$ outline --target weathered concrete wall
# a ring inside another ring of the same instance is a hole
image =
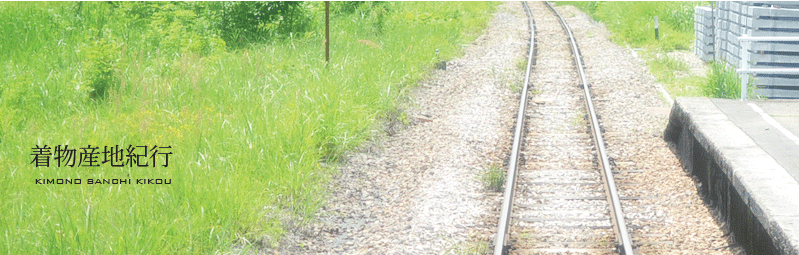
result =
[[[799,199],[795,198],[799,191],[799,184],[772,158],[732,122],[708,98],[678,98],[675,102],[665,134],[665,139],[676,144],[676,152],[685,170],[698,178],[701,184],[698,190],[704,195],[706,202],[719,211],[722,219],[730,225],[736,241],[745,247],[748,254],[799,254]]]

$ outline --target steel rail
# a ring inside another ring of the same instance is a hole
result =
[[[584,68],[580,52],[573,34],[569,26],[559,13],[547,2],[545,2],[546,6],[557,16],[561,24],[568,34],[570,43],[581,81],[584,92],[585,101],[590,117],[591,128],[598,154],[597,157],[602,167],[602,177],[605,184],[607,199],[610,204],[611,216],[613,223],[613,227],[617,237],[617,247],[623,255],[633,255],[632,241],[629,235],[622,210],[617,189],[607,155],[604,141],[593,103],[589,86],[584,72]]]
[[[511,215],[511,208],[513,204],[513,195],[516,182],[519,153],[524,125],[524,115],[527,98],[528,87],[535,48],[535,29],[532,14],[526,2],[522,2],[529,21],[530,37],[530,44],[524,82],[520,99],[520,103],[517,115],[515,130],[510,159],[509,159],[502,210],[500,217],[498,230],[494,245],[494,255],[503,255],[507,244]]]

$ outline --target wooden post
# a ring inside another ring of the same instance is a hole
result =
[[[329,63],[329,57],[330,53],[329,46],[330,42],[329,41],[329,10],[330,2],[326,0],[325,5],[325,59],[326,63]]]

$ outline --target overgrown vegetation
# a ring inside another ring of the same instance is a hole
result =
[[[9,254],[71,253],[174,254],[227,252],[235,243],[270,245],[283,233],[286,219],[307,219],[320,205],[330,168],[343,153],[359,144],[376,125],[375,120],[394,108],[396,100],[432,68],[436,48],[444,60],[461,53],[461,45],[474,39],[483,29],[495,3],[439,3],[433,2],[331,3],[331,63],[324,64],[323,39],[324,3],[290,2],[273,3],[263,2],[0,2],[0,110],[0,198],[0,249]],[[171,146],[168,167],[111,167],[109,163],[98,167],[57,167],[54,158],[48,167],[34,167],[31,148],[44,145],[77,148],[88,146]],[[133,185],[87,185],[86,179],[133,179]],[[81,185],[48,185],[34,184],[37,179],[84,179]],[[136,178],[172,179],[171,185],[136,185]]]
[[[490,242],[486,240],[481,240],[474,238],[470,237],[468,240],[459,242],[452,245],[445,253],[448,254],[471,255],[482,255],[491,253],[490,246]]]
[[[640,55],[644,59],[648,60],[647,63],[650,71],[669,93],[672,96],[702,96],[701,90],[707,83],[707,76],[693,74],[685,62],[672,56],[668,53],[657,49],[640,51]]]
[[[480,179],[483,185],[486,190],[493,191],[497,192],[502,191],[506,178],[506,172],[504,168],[499,164],[493,163],[487,168],[483,170],[480,176]]]
[[[733,89],[736,85],[740,89],[740,80],[735,81],[736,74],[723,66],[713,64],[707,76],[691,74],[685,63],[680,60],[669,57],[669,52],[682,51],[688,54],[693,54],[691,49],[695,39],[694,34],[694,6],[711,6],[710,2],[598,2],[591,2],[561,2],[560,4],[574,5],[589,14],[592,18],[605,24],[611,34],[611,40],[619,44],[642,49],[639,53],[647,63],[649,69],[672,96],[704,96],[713,97],[736,98],[740,96],[740,92]],[[660,40],[655,39],[654,32],[654,16],[659,17],[659,28]]]
[[[690,49],[694,42],[694,7],[705,3],[701,2],[683,2],[679,1],[645,2],[638,1],[624,2],[605,2],[587,1],[585,2],[562,2],[558,4],[574,5],[587,13],[595,20],[603,22],[611,33],[611,40],[622,45],[628,44],[632,47],[654,47],[665,51]],[[654,16],[658,16],[660,40],[656,40],[654,33]]]
[[[702,94],[706,96],[720,98],[737,99],[741,98],[741,77],[735,72],[733,68],[727,66],[722,62],[713,62],[708,76],[707,83],[702,88]],[[753,86],[748,86],[747,94],[751,96],[753,91]],[[752,84],[753,80],[751,78],[748,84]]]

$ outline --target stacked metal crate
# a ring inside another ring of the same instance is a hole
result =
[[[736,67],[740,64],[740,57],[742,44],[737,38],[743,35],[747,35],[755,37],[774,36],[799,36],[799,2],[781,1],[748,1],[738,2],[718,1],[716,7],[709,12],[707,7],[699,7],[695,8],[696,52],[704,61],[724,61]],[[751,68],[799,68],[799,42],[775,42],[752,42],[748,61]],[[756,86],[755,94],[770,98],[799,98],[799,75],[771,74],[766,73],[755,75],[754,85]],[[709,34],[716,37],[712,39],[707,38],[709,28],[714,32]],[[708,12],[712,13],[711,18],[707,17]],[[713,26],[707,26],[710,21]],[[710,53],[714,57],[707,57]],[[709,54],[708,48],[712,49]]]
[[[695,10],[695,34],[696,38],[695,45],[695,52],[703,61],[711,61],[715,60],[714,55],[714,24],[713,9],[708,7],[703,7],[697,6]]]

